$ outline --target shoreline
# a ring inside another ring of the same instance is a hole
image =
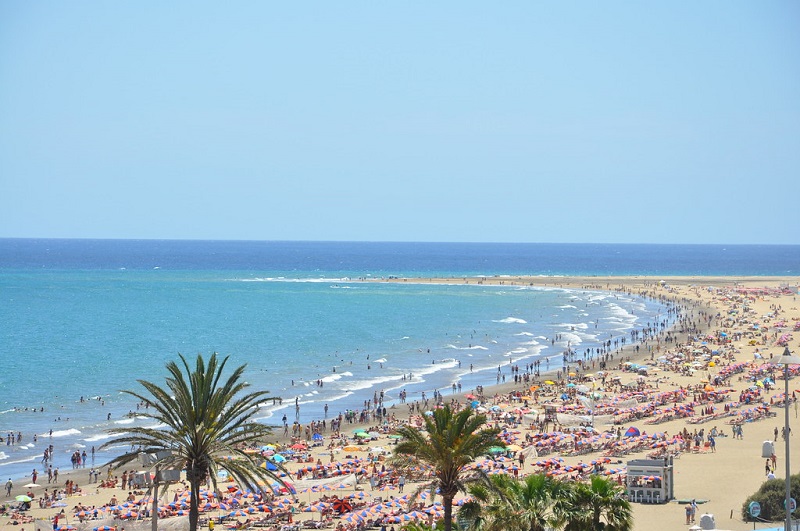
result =
[[[423,391],[431,395],[434,389],[444,393],[453,381],[462,382],[465,390],[495,383],[493,364],[502,364],[505,377],[509,378],[508,353],[520,346],[528,351],[510,357],[550,358],[551,368],[561,366],[560,354],[568,341],[557,341],[553,348],[548,340],[539,346],[527,346],[528,337],[513,337],[517,327],[549,338],[566,329],[547,325],[549,318],[540,319],[535,309],[540,296],[532,294],[517,297],[524,312],[537,315],[524,316],[531,325],[492,324],[489,320],[503,318],[507,307],[499,295],[492,299],[494,310],[482,310],[478,305],[468,316],[470,320],[452,321],[428,334],[407,342],[408,347],[394,347],[386,371],[379,369],[377,361],[372,363],[372,371],[366,371],[370,353],[373,360],[382,356],[378,343],[365,350],[355,347],[353,352],[335,357],[331,350],[328,363],[336,363],[336,372],[347,371],[346,359],[356,366],[355,376],[345,374],[340,383],[325,382],[323,389],[314,385],[314,380],[336,377],[324,360],[306,373],[295,372],[298,386],[290,388],[288,380],[275,386],[264,376],[274,364],[271,357],[263,366],[251,356],[243,358],[252,374],[246,377],[259,388],[272,391],[263,407],[260,422],[280,428],[282,415],[286,415],[291,423],[296,417],[292,401],[299,395],[301,410],[299,421],[322,420],[324,404],[331,398],[329,420],[340,411],[363,409],[363,402],[382,389],[393,402],[399,402],[398,393],[407,388],[408,400],[420,399]],[[61,409],[47,403],[47,413],[10,413],[4,416],[8,428],[17,428],[24,434],[23,443],[31,443],[31,433],[38,433],[38,443],[29,450],[18,446],[14,452],[5,451],[11,457],[0,462],[14,480],[28,477],[35,464],[41,473],[41,451],[50,443],[55,444],[55,467],[70,468],[68,449],[75,447],[90,453],[92,445],[98,446],[106,440],[104,429],[111,427],[123,427],[130,422],[141,423],[130,418],[137,413],[136,403],[118,393],[119,388],[137,389],[134,377],[153,379],[146,374],[138,374],[132,368],[129,380],[119,382],[108,392],[81,386],[81,391],[93,395],[84,402],[78,400],[77,389],[59,390],[52,393],[63,397],[53,400]],[[468,333],[477,324],[479,333],[475,337],[478,344],[489,348],[489,357],[485,350],[467,349]],[[436,367],[431,367],[422,350],[417,355],[418,347],[430,347],[435,351]],[[96,464],[112,459],[112,453],[98,453]],[[415,374],[413,381],[400,381],[400,372]],[[269,398],[283,397],[283,405],[275,408]],[[655,303],[648,302],[648,318],[656,313]],[[477,360],[474,375],[467,368],[472,360]],[[455,360],[462,360],[464,368],[455,368]],[[53,438],[48,440],[48,427],[54,430]],[[486,338],[480,327],[485,318]],[[500,339],[500,344],[489,344],[491,339]],[[594,344],[596,340],[584,338],[584,342]],[[620,303],[630,312],[630,303]],[[494,288],[480,288],[490,294]],[[564,310],[565,315],[578,310]],[[566,318],[565,322],[581,322]],[[530,298],[532,305],[524,303]],[[105,419],[110,411],[111,419]]]
[[[546,282],[549,286],[567,289],[597,289],[612,291],[617,288],[622,289],[639,288],[657,295],[665,295],[688,312],[697,313],[698,322],[703,322],[699,317],[699,312],[705,311],[712,318],[702,327],[692,333],[696,336],[704,336],[713,329],[724,305],[707,287],[734,287],[738,285],[743,288],[762,287],[770,284],[774,287],[779,287],[784,284],[797,286],[799,277],[772,277],[771,282],[765,282],[762,277],[748,277],[745,281],[741,276],[734,282],[732,277],[691,277],[692,284],[686,285],[679,284],[671,277],[662,278],[650,277],[577,277],[566,283],[565,278],[550,279]],[[666,511],[668,506],[643,506],[634,503],[634,512],[637,522],[635,529],[667,529],[662,521],[670,512]],[[484,395],[489,403],[501,403],[511,392],[527,390],[529,383],[518,384],[511,381],[504,384],[484,385]],[[615,362],[620,362],[629,357],[632,362],[651,362],[651,353],[644,349],[637,353],[631,351],[633,345],[628,344],[615,355]],[[669,374],[665,381],[661,376],[654,381],[651,377],[648,382],[655,381],[655,385],[672,386],[692,385],[696,380],[676,374]],[[538,277],[516,277],[512,279],[505,277],[493,277],[484,281],[490,283],[505,284],[523,282],[527,283],[542,280]],[[748,425],[748,430],[757,430],[753,433],[767,432],[767,434],[755,435],[747,440],[747,444],[758,444],[766,437],[770,437],[769,428],[763,429],[765,424],[757,424],[752,426]],[[410,418],[406,407],[401,404],[386,410],[390,415],[394,412],[399,422]],[[86,478],[89,468],[86,469],[63,471],[59,479],[64,480],[69,477]],[[462,402],[470,390],[463,389],[461,393],[452,393],[443,390],[442,395],[446,402],[455,398]],[[769,294],[762,297],[756,293],[754,299],[770,300],[774,298],[781,299],[787,296]],[[620,370],[616,363],[609,370],[624,377],[631,375]],[[708,483],[700,476],[689,474],[698,485]],[[606,288],[593,283],[601,278],[607,283]],[[431,282],[451,282],[455,279],[430,279]],[[705,458],[710,456],[686,456],[687,461],[694,459]],[[374,425],[376,421],[371,421],[355,426],[367,426]],[[726,446],[733,442],[726,439],[719,444]],[[672,282],[676,283],[676,292],[666,292],[672,289]],[[752,490],[740,493],[742,498],[750,494]],[[541,375],[538,379],[540,382],[546,378],[543,370]],[[97,488],[102,496],[109,492]],[[735,457],[730,466],[735,467],[736,459],[742,459]],[[659,280],[666,280],[666,287],[660,284]],[[786,300],[793,301],[797,298],[791,295]],[[373,279],[368,282],[383,282],[384,280]],[[345,427],[350,431],[353,426],[346,423]],[[282,440],[276,430],[276,440]],[[404,279],[393,279],[394,282],[402,282]],[[687,303],[693,303],[692,309],[687,307]],[[613,280],[619,286],[610,286]],[[748,527],[730,527],[737,529],[745,529]],[[88,490],[95,490],[91,483]],[[796,346],[797,341],[793,340],[792,347]],[[37,494],[43,491],[44,486],[38,490]],[[559,285],[553,286],[549,282],[555,282]],[[17,484],[15,480],[15,495],[17,492]],[[76,479],[77,484],[83,484],[80,480]],[[675,328],[680,326],[676,320]],[[554,368],[550,372],[554,372],[558,369]],[[724,519],[729,520],[726,513]],[[711,484],[712,492],[715,487]],[[327,432],[324,437],[329,438]],[[282,442],[289,442],[286,438]],[[754,478],[750,478],[751,485]],[[714,470],[720,471],[716,466]],[[791,311],[797,311],[794,307]]]
[[[763,277],[749,276],[724,277],[674,276],[657,277],[651,276],[515,276],[497,275],[489,277],[436,277],[368,278],[350,281],[354,283],[420,283],[464,285],[471,284],[538,287],[585,291],[602,291],[612,293],[624,291],[629,295],[654,299],[664,297],[657,302],[663,304],[666,299],[681,307],[690,301],[685,298],[671,297],[659,282],[667,280],[667,286],[674,281],[701,283],[705,286],[760,285],[765,278],[771,283],[785,284],[800,283],[800,277],[780,276]],[[647,360],[648,352],[634,353],[630,343],[612,352],[615,357],[625,355],[626,361],[643,362]],[[487,371],[485,381],[481,386],[488,392],[493,393],[515,388],[513,381],[499,383],[491,382],[491,376]],[[270,422],[264,423],[273,428],[274,439],[280,442],[292,439],[283,436],[279,413],[275,413]],[[407,407],[396,397],[392,406],[387,409],[387,414],[395,413],[400,418],[408,418]],[[440,391],[445,398],[458,397],[474,392],[474,388],[451,393],[448,386],[429,390]],[[557,374],[561,367],[555,362],[550,369],[541,368],[540,381]],[[332,414],[327,417],[319,416],[312,421],[331,420],[337,416]],[[560,352],[541,356],[541,358],[556,358],[562,356]],[[26,481],[29,475],[13,478],[15,482]],[[287,406],[285,411],[291,425],[293,418]],[[47,438],[44,434],[38,438],[40,446]],[[38,457],[31,461],[32,465],[41,465]],[[406,403],[419,402],[422,398],[413,398]],[[105,462],[98,461],[95,466],[104,466]],[[422,391],[417,390],[412,393],[418,397]],[[373,424],[374,419],[359,424]],[[372,396],[365,394],[361,396],[368,399]],[[504,369],[510,362],[504,361]],[[307,426],[310,421],[302,423]]]

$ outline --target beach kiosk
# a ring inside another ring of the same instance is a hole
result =
[[[673,458],[670,456],[663,459],[635,459],[627,462],[627,474],[626,487],[629,501],[641,503],[660,503],[667,502],[674,498],[674,479]]]
[[[775,452],[774,446],[774,442],[767,440],[762,443],[762,458],[770,458]]]
[[[544,421],[545,425],[550,422],[554,426],[558,424],[558,409],[556,405],[550,404],[544,404]]]

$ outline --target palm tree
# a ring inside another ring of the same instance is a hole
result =
[[[624,489],[611,480],[600,476],[592,476],[589,483],[575,483],[572,490],[571,504],[572,509],[565,531],[601,530],[610,531],[630,531],[633,527],[633,520],[631,506],[624,496]]]
[[[459,511],[458,519],[469,522],[469,531],[541,531],[560,528],[569,516],[569,495],[570,485],[543,474],[534,474],[518,480],[506,475],[492,475],[488,483],[470,485],[469,492],[474,500],[464,504]]]
[[[113,429],[108,432],[121,435],[103,444],[104,448],[120,445],[142,448],[140,452],[127,453],[112,460],[109,464],[122,465],[138,459],[140,453],[157,456],[156,468],[186,470],[186,477],[191,489],[189,520],[190,531],[196,531],[198,522],[199,487],[209,479],[216,491],[218,470],[225,470],[242,486],[257,490],[260,484],[276,478],[272,472],[260,467],[253,457],[242,450],[264,440],[271,433],[269,428],[252,420],[257,410],[257,406],[267,393],[263,390],[240,395],[249,385],[242,380],[244,365],[237,368],[223,382],[223,371],[229,358],[219,360],[214,352],[206,364],[201,354],[197,356],[195,369],[191,369],[186,359],[179,354],[181,365],[170,361],[166,366],[168,373],[165,387],[143,380],[138,380],[150,396],[127,390],[123,392],[149,405],[137,414],[156,422],[157,428],[135,427]]]
[[[503,444],[497,437],[499,430],[491,428],[484,428],[487,418],[467,408],[455,414],[448,405],[433,411],[432,415],[424,417],[425,421],[424,431],[408,425],[401,426],[396,432],[403,437],[394,450],[394,465],[411,476],[418,465],[429,465],[433,470],[433,478],[428,484],[435,493],[436,487],[443,498],[444,512],[444,531],[452,531],[452,502],[458,491],[465,490],[465,484],[484,473],[478,470],[467,473],[466,466],[474,461],[478,456],[488,453],[489,448]]]

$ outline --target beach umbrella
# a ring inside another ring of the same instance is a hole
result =
[[[352,510],[352,506],[348,500],[344,499],[335,499],[332,506],[333,510],[341,514],[348,512]]]
[[[15,497],[16,501],[25,503],[33,501],[32,500],[32,498],[26,495],[19,495]]]
[[[30,483],[25,485],[24,484],[24,488],[33,488],[40,487],[40,485],[35,483]]]
[[[347,446],[343,448],[344,451],[361,452],[365,451],[368,449],[367,448],[355,446]]]
[[[631,437],[638,436],[640,435],[640,431],[635,427],[631,427],[625,432],[624,436],[627,437]]]

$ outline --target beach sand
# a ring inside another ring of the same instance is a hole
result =
[[[700,324],[701,311],[712,317],[695,335],[715,336],[722,330],[728,334],[724,351],[731,352],[736,362],[755,361],[754,366],[764,362],[755,358],[757,350],[768,360],[771,355],[779,356],[784,349],[775,342],[800,320],[796,298],[797,277],[668,277],[488,277],[483,279],[391,279],[395,282],[483,283],[509,285],[528,285],[577,289],[623,290],[636,294],[666,298],[678,302]],[[675,461],[675,494],[677,499],[708,500],[699,506],[699,513],[714,514],[718,529],[749,530],[754,524],[741,521],[741,505],[765,480],[764,460],[761,456],[762,441],[774,440],[774,429],[784,427],[784,408],[773,407],[776,416],[745,423],[741,440],[733,437],[726,418],[702,424],[690,424],[687,418],[677,418],[655,425],[644,424],[644,419],[627,421],[620,426],[623,432],[632,425],[648,432],[666,432],[671,436],[685,430],[721,428],[727,436],[716,438],[716,452],[683,452]],[[81,494],[64,499],[66,522],[84,530],[115,521],[108,520],[79,523],[72,510],[76,505],[101,506],[109,502],[111,497],[124,498],[128,491],[104,488],[87,481],[88,469],[61,471],[60,484],[71,478],[81,487]],[[662,505],[632,503],[636,530],[664,531],[685,528],[684,506],[673,501]],[[665,391],[704,385],[700,382],[723,368],[718,366],[684,375],[666,368],[645,378],[646,386]],[[607,378],[618,377],[621,384],[637,382],[638,374],[617,368],[622,361],[650,363],[651,353],[643,347],[638,354],[629,345],[624,351],[616,353]],[[8,516],[0,517],[0,529],[52,529],[51,517],[61,508],[39,509],[35,501],[27,514],[36,521],[15,525]],[[530,395],[529,384],[516,385],[510,382],[499,386],[484,386],[487,405],[498,404],[505,408],[509,405],[508,394],[516,390]],[[728,384],[731,400],[752,385],[741,373],[733,376]],[[783,478],[785,468],[784,445],[779,435],[775,446],[777,461],[776,477]],[[159,529],[186,528],[186,517],[174,517],[159,521]],[[799,435],[790,436],[793,454],[792,473],[800,471]],[[652,450],[647,449],[617,458],[608,466],[623,466],[629,459],[644,458]],[[564,455],[564,466],[597,458],[600,452],[578,456]],[[16,484],[10,500],[30,489],[37,498],[47,486],[45,477],[43,486],[31,489]],[[326,447],[311,448],[312,460],[330,461]],[[150,528],[150,521],[119,523],[129,531]],[[653,358],[676,351],[674,344],[659,343]],[[725,318],[741,319],[744,300],[750,309],[748,323],[725,322]],[[408,418],[408,408],[403,404],[389,410],[399,419]],[[763,393],[766,401],[782,392],[784,381],[778,378],[776,389]],[[751,324],[754,320],[761,323],[761,331],[768,330],[766,337],[754,335]],[[390,441],[383,436],[370,444],[391,449]],[[797,434],[797,409],[793,404],[790,409],[791,422]],[[528,458],[522,472],[526,474],[539,471]],[[790,350],[797,353],[799,331],[788,343]],[[319,513],[300,512],[295,519],[319,518]],[[321,494],[308,493],[299,497],[308,504]],[[686,343],[689,334],[674,331],[678,343]],[[796,376],[790,383],[790,391],[800,390],[800,380]],[[301,464],[288,462],[287,469],[294,472]],[[345,424],[342,432],[350,434],[355,425]],[[353,452],[339,451],[335,456],[339,460]],[[780,331],[773,327],[779,320],[786,323]],[[465,398],[444,392],[444,399]],[[276,442],[288,443],[275,430]],[[598,430],[618,428],[597,423]],[[793,288],[784,294],[778,289],[787,286]],[[738,330],[746,333],[740,338],[734,334]],[[370,484],[362,485],[370,495]],[[410,484],[405,491],[414,490]],[[100,476],[105,477],[105,466]],[[548,377],[542,374],[540,382]]]

